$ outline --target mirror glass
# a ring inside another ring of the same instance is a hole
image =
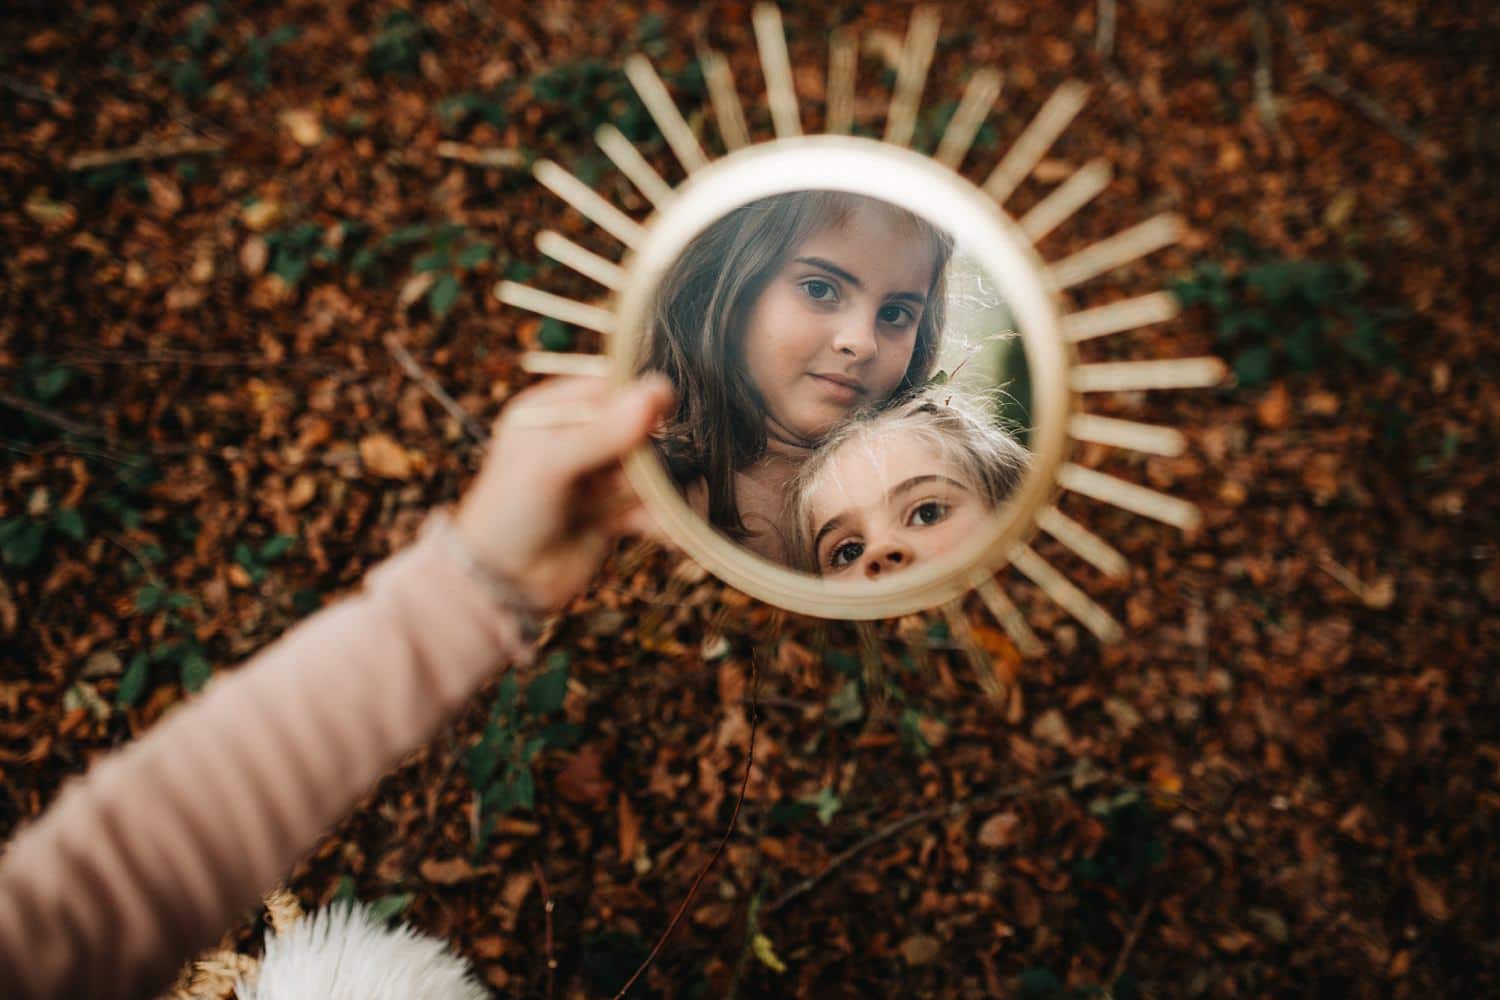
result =
[[[1027,358],[1014,316],[993,277],[946,230],[892,202],[843,191],[795,190],[751,201],[715,218],[688,242],[661,275],[637,349],[635,370],[664,372],[678,389],[678,409],[654,440],[656,453],[687,507],[742,550],[778,566],[825,579],[874,583],[979,542],[1029,466],[1032,421]]]

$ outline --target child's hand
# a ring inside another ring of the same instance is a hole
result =
[[[554,379],[527,390],[508,403],[495,426],[485,463],[455,516],[456,526],[482,564],[510,582],[531,607],[542,613],[560,607],[591,580],[616,536],[641,523],[640,503],[626,481],[619,460],[644,440],[673,404],[672,388],[665,378],[649,376],[625,387],[613,387],[601,378]]]

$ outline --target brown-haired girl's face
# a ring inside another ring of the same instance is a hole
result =
[[[767,432],[771,437],[802,444],[815,442],[858,406],[886,399],[899,387],[908,368],[937,264],[936,249],[902,215],[871,202],[861,202],[836,224],[814,233],[791,251],[754,303],[744,327],[741,351],[751,382],[765,405]]]

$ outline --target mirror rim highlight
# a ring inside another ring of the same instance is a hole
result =
[[[1016,318],[1028,365],[1032,392],[1031,463],[1020,484],[996,514],[986,535],[970,545],[879,581],[832,581],[774,563],[744,549],[691,510],[651,446],[636,450],[625,462],[628,478],[662,528],[688,555],[721,580],[753,597],[794,612],[828,619],[873,620],[923,611],[956,599],[990,578],[1010,561],[1011,551],[1035,532],[1037,513],[1060,493],[1055,477],[1068,452],[1067,420],[1078,404],[1066,381],[1076,353],[1061,335],[1061,296],[1029,239],[991,198],[967,179],[919,153],[861,137],[813,136],[782,139],[735,151],[692,173],[646,223],[646,236],[623,262],[627,280],[615,298],[616,331],[608,340],[612,375],[620,383],[632,379],[660,281],[689,242],[712,222],[739,207],[765,197],[797,190],[829,190],[868,196],[905,208],[942,228],[982,264]]]

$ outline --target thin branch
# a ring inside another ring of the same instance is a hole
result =
[[[1114,984],[1124,972],[1129,957],[1138,941],[1155,901],[1155,894],[1153,889],[1139,910],[1111,970],[1106,988],[1112,990]]]
[[[1097,27],[1094,47],[1096,55],[1101,59],[1106,61],[1112,59],[1115,43],[1117,24],[1117,0],[1097,0]]]
[[[615,1000],[621,1000],[655,960],[694,898],[702,882],[719,858],[735,832],[753,767],[755,740],[759,719],[755,704],[758,693],[759,671],[759,657],[751,656],[751,722],[745,767],[742,781],[728,827],[707,862],[699,872],[690,887],[688,893],[649,955],[615,996]],[[779,624],[770,630],[772,635],[780,632]],[[782,619],[778,612],[777,619]]]
[[[100,150],[77,154],[69,158],[66,165],[69,171],[82,171],[121,164],[199,154],[215,154],[223,151],[224,144],[214,140],[202,138],[185,138],[152,143],[141,143],[110,150]]]
[[[385,338],[386,346],[403,370],[425,391],[440,404],[447,413],[477,442],[482,445],[486,443],[488,437],[481,426],[469,415],[415,359],[392,333]]]
[[[1309,49],[1303,37],[1284,9],[1277,3],[1273,8],[1278,22],[1291,43],[1300,68],[1313,84],[1335,99],[1349,105],[1413,150],[1436,159],[1441,158],[1441,150],[1434,144],[1424,140],[1419,132],[1399,119],[1371,96],[1356,89],[1339,77],[1315,66]]]
[[[1071,777],[1076,769],[1069,767],[1050,772],[1035,779],[1008,786],[981,800],[955,802],[933,807],[892,822],[859,841],[834,857],[822,870],[796,884],[762,911],[768,915],[776,913],[791,902],[810,891],[840,867],[877,845],[891,839],[912,828],[934,820],[954,817],[970,811],[987,811],[1002,803]]]
[[[1250,6],[1251,32],[1256,54],[1256,62],[1253,78],[1256,109],[1264,124],[1270,129],[1276,126],[1277,114],[1273,81],[1273,56],[1271,47],[1270,26],[1265,4],[1267,0],[1253,0]]]
[[[554,945],[553,912],[555,907],[542,865],[533,858],[533,867],[542,894],[545,924],[544,953],[547,971],[547,988],[546,995],[549,1000],[554,996],[555,990],[554,978],[558,963],[555,956]]]
[[[17,394],[0,389],[0,405],[4,405],[28,414],[65,432],[80,437],[111,441],[113,436],[103,429],[82,423]]]
[[[8,75],[0,76],[0,85],[21,98],[55,106],[66,102],[63,97],[49,90],[26,82]]]
[[[444,141],[437,144],[436,154],[439,158],[454,160],[473,166],[488,168],[521,168],[526,166],[526,157],[520,150],[503,147],[483,147],[451,141]]]
[[[202,352],[177,349],[163,348],[141,353],[87,349],[72,350],[57,357],[58,363],[69,365],[100,365],[141,366],[175,364],[194,367],[225,368],[245,367],[249,368],[272,367],[280,369],[296,369],[329,374],[353,375],[353,369],[327,362],[293,359],[273,360],[261,354],[225,352]]]
[[[140,551],[121,537],[105,534],[105,538],[120,548],[133,558],[150,583],[162,586],[162,581]]]

